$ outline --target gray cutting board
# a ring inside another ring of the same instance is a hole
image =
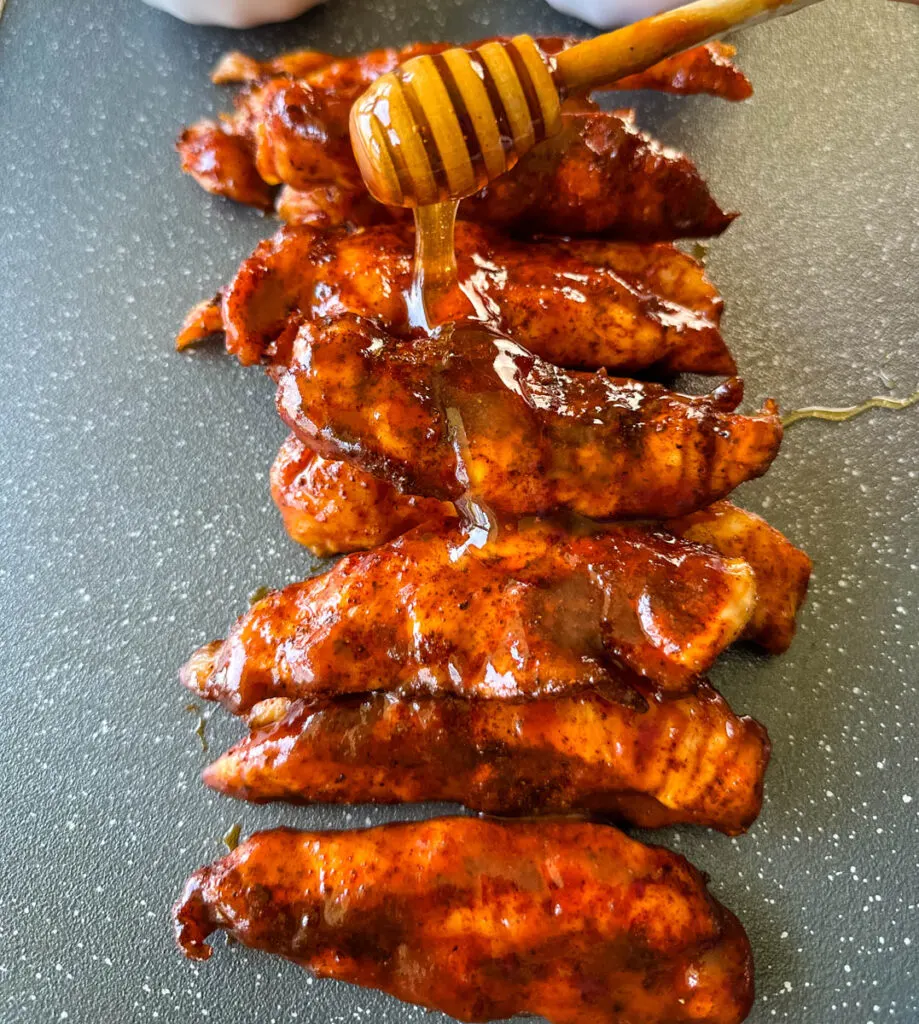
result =
[[[272,225],[253,212],[209,197],[179,173],[171,142],[181,126],[227,102],[206,76],[219,53],[234,45],[264,56],[297,44],[347,52],[418,38],[468,39],[499,31],[575,29],[539,1],[338,0],[290,25],[239,34],[185,26],[132,0],[59,4],[44,0],[10,0],[0,24],[0,416],[0,647],[3,657],[3,798],[0,804],[0,1019],[5,1022],[283,1024],[441,1020],[372,993],[311,979],[293,966],[219,942],[213,961],[194,967],[173,950],[167,911],[188,872],[222,852],[220,837],[237,820],[246,832],[278,822],[330,826],[358,825],[421,812],[252,808],[209,795],[196,778],[204,760],[175,670],[195,644],[222,632],[259,584],[280,585],[311,572],[311,559],[285,538],[267,491],[267,468],[285,432],[273,410],[269,382],[211,350],[178,357],[171,342],[187,306],[213,292]],[[812,553],[817,569],[794,651],[777,660],[731,651],[713,677],[734,705],[767,723],[775,747],[763,815],[750,834],[733,840],[686,829],[654,834],[711,873],[713,890],[746,922],[759,969],[755,1024],[915,1024],[919,1019],[917,688],[919,627],[919,406],[902,413],[873,413],[845,425],[802,423],[792,428],[773,472],[738,495]],[[739,58],[756,83],[756,98],[740,107],[705,98],[635,97],[641,123],[696,158],[720,201],[744,215],[711,249],[709,269],[727,298],[726,331],[747,380],[750,404],[772,393],[785,405],[850,404],[870,394],[907,393],[919,386],[919,7],[880,0],[831,0],[741,37]],[[240,730],[218,713],[208,728],[212,753],[225,748]]]

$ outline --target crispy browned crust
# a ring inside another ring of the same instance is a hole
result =
[[[736,47],[718,41],[714,41],[666,59],[643,72],[619,80],[616,84],[616,89],[650,89],[677,94],[694,94],[705,93],[736,102],[750,98],[753,93],[752,84],[742,71],[734,65],[732,59],[736,53]]]
[[[524,236],[551,234],[613,238],[637,241],[665,241],[683,237],[705,237],[721,234],[737,215],[722,211],[689,157],[659,143],[636,127],[632,112],[587,111],[566,113],[563,132],[529,152],[514,168],[460,205],[459,218],[477,221]],[[266,209],[271,205],[274,185],[284,185],[279,210],[287,221],[316,226],[368,226],[387,219],[405,217],[403,212],[384,213],[365,193],[346,134],[315,125],[315,96],[297,81],[276,78],[248,96],[234,120],[218,122],[201,121],[185,130],[178,143],[183,166],[206,190]]]
[[[271,468],[270,475],[271,495],[282,514],[286,529],[292,538],[310,548],[313,553],[324,556],[369,549],[396,537],[421,523],[454,516],[453,504],[411,495],[401,495],[388,483],[363,472],[346,463],[329,461],[317,456],[294,435],[290,435],[282,446]]]
[[[215,335],[223,332],[223,320],[221,312],[221,294],[219,291],[213,298],[199,302],[189,311],[176,338],[176,349],[180,351],[193,346]]]
[[[721,234],[737,215],[721,211],[694,165],[684,154],[665,147],[636,127],[633,111],[590,111],[566,115],[562,132],[529,152],[512,171],[492,181],[485,189],[461,203],[461,215],[524,236],[539,234],[622,238],[633,241],[657,241],[688,237],[705,237]]]
[[[308,51],[263,64],[238,54],[230,55],[216,73],[221,81],[244,79],[249,85],[237,99],[236,112],[214,121],[201,121],[184,131],[178,143],[183,166],[206,190],[266,209],[271,203],[273,185],[286,186],[280,204],[282,215],[299,223],[368,225],[386,217],[367,198],[350,148],[347,119],[352,103],[373,79],[415,53],[440,51],[446,44],[417,44],[401,50],[380,50],[359,58],[322,63],[324,56]],[[690,160],[664,148],[636,129],[630,115],[600,112],[586,99],[570,100],[563,136],[538,147],[504,178],[491,184],[485,196],[464,202],[460,215],[524,233],[590,234],[641,240],[669,240],[683,235],[700,236],[721,233],[733,217],[719,210]],[[626,86],[658,88],[673,92],[707,91],[739,98],[746,82],[715,43],[679,56],[628,80]],[[542,40],[555,53],[572,40],[558,38]]]
[[[207,191],[265,211],[271,209],[273,204],[273,190],[260,176],[254,161],[254,150],[251,142],[246,136],[236,132],[232,124],[204,120],[191,125],[182,132],[175,145],[180,155],[182,170],[189,174]]]

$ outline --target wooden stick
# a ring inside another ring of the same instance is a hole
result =
[[[636,23],[576,45],[556,56],[558,74],[568,92],[584,91],[610,84],[627,75],[641,71],[663,59],[705,42],[741,25],[791,12],[818,0],[697,0],[691,4],[647,18]]]

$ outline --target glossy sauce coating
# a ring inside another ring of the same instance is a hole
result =
[[[276,591],[254,604],[235,624],[226,640],[203,646],[182,669],[182,682],[197,694],[243,714],[268,697],[319,699],[372,691],[517,700],[556,695],[591,687],[621,692],[623,671],[639,674],[670,693],[684,691],[743,630],[752,613],[756,588],[748,565],[645,526],[617,526],[600,533],[576,533],[562,525],[539,521],[501,530],[480,548],[457,522],[419,528],[372,552],[345,557],[324,575]]]
[[[468,498],[501,514],[512,516],[567,510],[595,519],[678,516],[696,510],[729,493],[738,484],[765,472],[778,450],[782,431],[772,402],[755,416],[733,413],[742,398],[742,384],[734,378],[706,396],[690,398],[652,384],[560,370],[510,340],[476,324],[452,325],[432,337],[404,340],[390,336],[369,321],[348,315],[324,324],[303,323],[296,338],[292,367],[280,376],[277,401],[282,418],[303,441],[324,457],[344,460],[393,483],[400,491],[445,500]]]
[[[770,745],[764,729],[750,719],[736,717],[722,698],[705,686],[689,696],[637,705],[626,690],[621,701],[591,693],[518,703],[465,700],[447,697],[410,699],[380,694],[316,706],[280,700],[277,708],[254,708],[253,718],[281,716],[259,727],[204,771],[204,781],[219,792],[250,801],[286,800],[295,802],[382,803],[454,801],[474,810],[503,815],[531,815],[590,811],[610,815],[647,829],[681,823],[704,825],[732,834],[745,830],[758,815]]]
[[[244,83],[249,87],[237,98],[235,114],[221,116],[218,121],[201,120],[183,131],[177,143],[184,171],[193,175],[205,190],[265,209],[271,205],[271,186],[284,182],[297,188],[310,188],[317,184],[360,184],[347,141],[347,122],[351,104],[376,78],[416,55],[440,53],[452,43],[414,43],[402,48],[384,48],[351,58],[337,58],[314,51],[297,51],[262,63],[237,52],[227,54],[214,71],[213,80],[221,84]],[[734,49],[715,43],[690,50],[623,81],[621,88],[686,93],[706,92],[730,99],[745,99],[752,91],[747,80],[730,61]],[[549,55],[579,41],[571,37],[545,37],[538,41]]]
[[[228,52],[220,61],[210,77],[217,84],[251,84],[279,76],[306,79],[313,88],[336,95],[346,95],[354,98],[378,77],[415,56],[437,53],[457,44],[449,43],[414,43],[402,48],[382,48],[354,57],[335,56],[312,50],[291,51],[261,62],[238,51]],[[720,42],[710,42],[662,61],[643,72],[620,80],[612,89],[651,89],[684,95],[705,93],[733,101],[745,100],[753,94],[750,82],[732,62],[737,48]],[[546,55],[553,55],[581,40],[574,37],[543,37],[538,38],[540,47]],[[473,49],[487,40],[464,44]]]
[[[740,1024],[753,999],[750,945],[738,921],[707,893],[702,875],[681,857],[660,848],[639,845],[612,827],[571,821],[507,822],[469,818],[449,818],[348,832],[302,832],[280,829],[256,834],[227,856],[191,876],[174,911],[177,940],[189,958],[205,959],[212,953],[206,936],[221,927],[247,945],[289,958],[319,975],[384,990],[403,1000],[446,1012],[461,1021],[490,1021],[528,1011],[560,1024]]]
[[[387,482],[362,471],[347,463],[322,459],[294,435],[290,435],[282,446],[271,468],[270,477],[271,494],[281,513],[289,535],[319,556],[324,556],[370,549],[395,538],[421,523],[455,516],[454,505],[434,499],[401,494]]]
[[[454,235],[459,285],[444,296],[433,312],[442,321],[476,314],[547,360],[562,366],[593,368],[604,366],[626,374],[653,368],[660,373],[692,372],[730,374],[736,367],[718,329],[723,301],[697,261],[669,244],[645,245],[596,241],[522,243],[468,222],[459,222]],[[245,364],[285,365],[290,361],[291,326],[301,319],[352,313],[372,318],[397,333],[407,330],[406,296],[411,288],[414,230],[407,224],[376,227],[352,234],[308,228],[285,228],[260,244],[242,264],[219,304],[194,307],[178,340],[182,348],[223,328],[227,349]]]
[[[270,474],[272,496],[283,518],[289,536],[321,557],[372,548],[389,541],[417,525],[456,515],[453,504],[399,493],[394,487],[350,464],[325,460],[292,434],[281,447]],[[806,595],[811,569],[810,557],[759,516],[723,500],[685,517],[661,521],[660,529],[710,547],[725,557],[741,558],[752,567],[756,583],[756,598],[752,617],[742,636],[776,654],[787,649],[794,635],[797,615]]]
[[[343,489],[364,508],[390,502],[395,530],[423,521],[409,536],[257,602],[223,642],[203,646],[182,670],[185,685],[250,717],[253,734],[207,770],[211,786],[254,800],[458,800],[476,808],[514,814],[593,809],[650,827],[684,821],[740,832],[758,813],[769,744],[762,727],[738,717],[697,677],[750,623],[757,604],[752,567],[647,524],[612,527],[507,522],[525,514],[563,511],[603,518],[687,514],[767,468],[782,436],[772,403],[756,418],[735,415],[743,387],[733,380],[700,400],[600,374],[567,373],[552,365],[731,372],[734,365],[717,330],[720,301],[696,264],[670,247],[558,243],[540,253],[468,226],[460,231],[464,301],[438,310],[438,321],[476,313],[491,324],[462,322],[428,339],[407,336],[404,307],[412,235],[395,221],[357,238],[288,230],[259,248],[220,301],[196,306],[180,340],[189,342],[220,325],[243,362],[267,362],[280,378],[279,407],[286,421],[320,453],[352,462],[277,466],[271,484],[285,490],[306,471],[314,491]],[[179,942],[192,958],[210,955],[205,938],[216,926],[331,977],[367,984],[470,1021],[534,1011],[562,1024],[739,1023],[753,1002],[749,946],[738,922],[706,894],[702,878],[680,857],[634,844],[613,830],[575,822],[507,823],[454,819],[352,834],[266,832],[191,879],[175,912]],[[381,221],[358,181],[343,125],[353,96],[403,51],[384,51],[353,62],[304,53],[282,57],[272,78],[254,62],[225,63],[221,76],[253,79],[233,118],[192,126],[179,142],[184,166],[210,189],[267,208],[278,184],[292,216],[365,224]],[[546,232],[649,239],[718,233],[729,223],[690,162],[639,133],[628,116],[601,114],[586,105],[569,113],[562,137],[466,205],[464,214],[523,236]],[[692,82],[722,83],[716,46],[623,83],[692,92]],[[740,549],[743,522],[726,514],[685,527]],[[449,520],[450,501],[471,512],[475,529]],[[355,466],[381,478],[348,476]]]
[[[683,154],[662,145],[636,127],[633,111],[591,111],[566,115],[562,131],[527,154],[513,171],[493,180],[485,189],[461,203],[461,217],[477,220],[519,235],[546,234],[621,238],[636,241],[659,241],[685,237],[706,237],[721,234],[737,215],[721,211],[693,163]]]
[[[274,199],[272,187],[261,177],[256,166],[254,145],[246,135],[236,132],[225,122],[199,121],[184,129],[176,143],[182,170],[190,175],[207,191],[265,211],[272,209]]]
[[[385,224],[408,223],[407,211],[403,208],[387,207],[379,203],[361,186],[346,186],[324,183],[311,185],[307,188],[298,190],[286,185],[279,188],[275,201],[275,212],[281,220],[293,226],[307,226],[325,229],[343,227],[349,230]]]
[[[794,636],[798,612],[805,600],[812,567],[811,558],[758,515],[740,509],[728,502],[718,502],[707,509],[666,523],[666,529],[676,535],[711,547],[726,557],[741,558],[752,567],[756,580],[757,598],[752,617],[743,635],[776,655],[788,649]]]
[[[582,102],[565,116],[563,133],[530,151],[513,170],[491,183],[485,193],[462,202],[459,216],[525,235],[542,234],[589,235],[647,241],[665,241],[685,236],[700,237],[720,234],[735,217],[720,210],[694,165],[684,154],[662,146],[637,128],[630,112],[601,112]],[[184,170],[211,192],[264,208],[271,186],[284,184],[278,207],[285,219],[324,227],[344,224],[354,227],[405,216],[405,211],[390,211],[371,200],[361,181],[345,127],[339,134],[314,124],[316,96],[301,83],[278,78],[251,93],[233,122],[201,121],[187,128],[177,143]],[[248,170],[240,163],[246,153],[251,154]]]

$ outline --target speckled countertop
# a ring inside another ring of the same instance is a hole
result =
[[[171,341],[186,308],[221,284],[270,225],[252,212],[208,197],[179,172],[171,144],[180,126],[222,102],[206,74],[221,50],[238,45],[264,55],[297,44],[348,52],[417,37],[475,38],[489,32],[573,27],[536,0],[336,1],[292,24],[243,34],[187,27],[134,2],[10,0],[0,25],[0,417],[0,646],[4,662],[0,871],[0,1021],[304,1023],[439,1021],[374,993],[311,980],[296,968],[235,947],[196,967],[173,950],[167,911],[189,870],[221,853],[220,836],[237,820],[246,832],[275,822],[354,825],[417,812],[250,808],[208,794],[196,779],[204,760],[175,670],[196,643],[222,633],[255,587],[300,578],[312,561],[286,539],[267,493],[267,468],[285,431],[273,412],[268,381],[209,350],[176,356]],[[873,413],[844,425],[805,423],[793,427],[773,471],[738,496],[805,547],[817,562],[812,591],[792,654],[772,661],[738,649],[723,659],[713,678],[734,705],[767,723],[775,746],[764,813],[749,835],[734,840],[685,829],[655,834],[712,874],[714,892],[741,916],[753,940],[759,971],[754,1024],[915,1024],[919,1019],[917,680],[919,669],[919,407],[900,413]],[[919,7],[881,0],[831,0],[742,37],[740,59],[757,86],[755,99],[739,107],[704,98],[636,97],[640,123],[694,155],[721,201],[744,215],[711,249],[709,269],[727,298],[726,331],[748,383],[749,403],[773,393],[787,406],[852,403],[870,394],[907,393],[919,386]],[[207,728],[213,751],[224,748],[239,729],[217,714]]]

